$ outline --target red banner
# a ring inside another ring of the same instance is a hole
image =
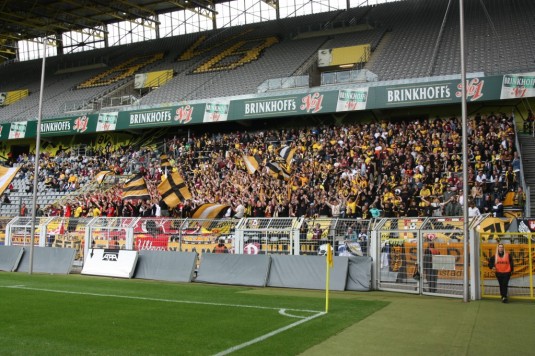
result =
[[[142,250],[149,250],[168,251],[168,243],[169,239],[166,237],[160,237],[156,238],[148,237],[137,237],[135,240],[135,250],[141,251]]]

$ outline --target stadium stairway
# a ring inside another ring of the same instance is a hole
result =
[[[521,156],[523,168],[523,174],[526,185],[526,187],[529,187],[530,193],[530,206],[529,217],[535,217],[535,149],[535,138],[528,134],[518,133],[518,139],[520,144],[521,150]]]

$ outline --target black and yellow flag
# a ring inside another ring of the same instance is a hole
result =
[[[269,172],[269,174],[275,178],[280,179],[289,180],[291,176],[290,172],[283,167],[282,165],[277,162],[269,162],[266,166]]]
[[[160,156],[161,164],[161,168],[164,173],[167,174],[167,172],[172,170],[172,167],[170,162],[169,161],[167,154],[161,154]]]
[[[277,150],[277,153],[279,157],[283,160],[288,168],[292,165],[291,164],[296,151],[296,147],[292,148],[288,146],[284,146]]]
[[[180,174],[178,172],[169,173],[166,179],[165,179],[158,185],[157,189],[160,194],[162,198],[169,208],[173,208],[177,206],[180,202],[192,198],[192,196],[188,188]]]
[[[101,171],[94,176],[94,181],[95,181],[100,185],[104,181],[105,177],[113,173],[110,171]]]
[[[225,204],[217,204],[209,203],[207,204],[203,204],[193,211],[192,218],[197,219],[211,219],[220,218],[224,216],[227,211],[230,207],[229,205]]]
[[[243,159],[244,161],[248,171],[250,174],[254,174],[259,167],[262,163],[262,159],[258,155],[250,156],[245,156],[244,154]]]
[[[11,182],[15,177],[20,168],[20,167],[7,168],[7,167],[0,166],[0,195],[8,188]]]
[[[123,189],[122,200],[136,199],[150,199],[150,195],[148,190],[147,185],[142,174],[138,174],[132,178],[125,183]]]

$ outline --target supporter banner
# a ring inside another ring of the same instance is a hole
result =
[[[168,245],[169,239],[166,237],[160,237],[156,238],[150,237],[137,237],[135,240],[135,250],[151,250],[168,251]]]
[[[233,100],[230,104],[229,120],[235,120],[251,118],[264,118],[276,116],[281,116],[298,115],[335,112],[338,98],[338,91],[330,91],[328,92],[317,92],[306,94],[289,95],[274,97],[253,98],[244,100]]]
[[[503,80],[502,85],[500,99],[508,99],[530,97],[535,97],[535,71],[530,73],[520,74],[508,74],[503,76]]]
[[[391,249],[388,255],[389,263],[389,267],[391,271],[399,271],[395,268],[404,264],[407,268],[407,275],[413,275],[417,261],[417,244],[414,242],[406,242],[399,245],[391,245]],[[451,243],[439,243],[435,242],[435,248],[439,251],[440,255],[451,256],[455,257],[455,270],[439,270],[439,279],[463,280],[464,248],[463,242]],[[515,266],[512,278],[517,278],[529,276],[529,248],[528,244],[506,244],[506,249],[513,257]],[[488,267],[488,261],[492,255],[496,254],[496,243],[482,243],[481,248],[482,255],[481,262],[481,267],[484,279],[495,279],[495,274]],[[532,265],[533,271],[535,274],[535,245],[532,248]],[[396,248],[401,249],[400,253],[396,253]]]
[[[117,123],[116,130],[155,127],[170,126],[183,124],[202,123],[203,121],[205,104],[194,104],[190,105],[173,106],[164,108],[148,109],[129,111],[119,112]]]
[[[529,262],[530,253],[528,244],[504,244],[505,248],[508,253],[510,253],[513,258],[514,266],[514,270],[512,278],[528,277],[530,276],[529,269]],[[488,268],[488,260],[496,253],[497,243],[483,243],[481,246],[482,257],[481,261],[482,267],[481,265],[484,279],[495,279],[495,275],[493,271]],[[531,258],[533,273],[535,273],[535,245],[532,244]]]

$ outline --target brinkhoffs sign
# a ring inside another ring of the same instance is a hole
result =
[[[172,105],[111,112],[94,113],[42,120],[40,129],[43,136],[55,136],[72,135],[110,131],[117,131],[167,127],[228,121],[323,114],[363,110],[461,103],[461,84],[459,79],[430,82],[423,82],[395,85],[359,87],[348,84],[344,89],[326,90],[319,88],[315,91],[310,89],[287,95],[248,95],[236,98],[215,98],[191,103],[185,102]],[[468,78],[466,82],[466,94],[468,102],[493,101],[514,98],[535,97],[535,72],[497,76]],[[0,124],[0,140],[9,140],[36,137],[37,122],[34,118],[30,120]]]

